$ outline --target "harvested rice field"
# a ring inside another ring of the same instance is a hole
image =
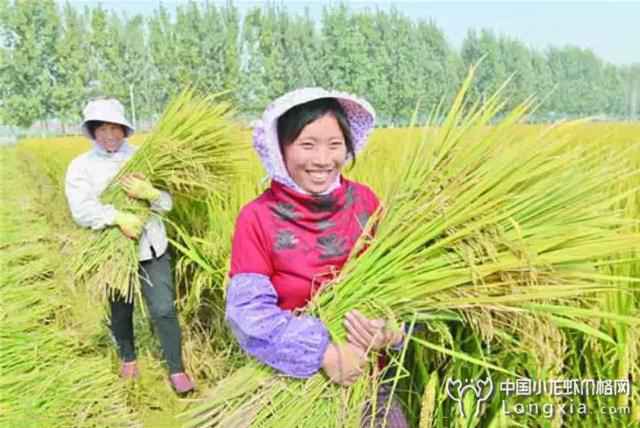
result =
[[[250,143],[250,130],[225,128],[230,137],[217,155],[229,165],[228,175],[212,193],[201,193],[197,198],[177,197],[167,220],[186,368],[196,382],[197,392],[187,398],[176,397],[169,384],[159,347],[143,305],[136,305],[135,327],[141,376],[137,382],[124,382],[118,375],[118,358],[110,334],[104,292],[78,272],[77,258],[88,238],[100,232],[79,229],[71,218],[64,194],[64,175],[70,160],[91,147],[83,137],[26,139],[0,151],[2,194],[0,234],[0,340],[0,427],[359,427],[363,406],[374,398],[382,378],[392,387],[413,427],[640,427],[640,124],[575,122],[552,125],[524,125],[525,105],[495,120],[499,100],[480,106],[464,105],[462,95],[447,114],[432,126],[375,130],[366,149],[344,175],[373,187],[383,202],[384,212],[374,219],[377,232],[364,236],[359,256],[352,256],[334,282],[311,302],[307,311],[323,320],[336,340],[344,340],[343,315],[355,307],[373,316],[383,314],[408,328],[403,349],[391,355],[386,369],[378,369],[374,354],[366,376],[349,388],[337,387],[320,373],[304,381],[283,377],[242,353],[224,321],[224,301],[232,233],[239,209],[266,189],[265,173]],[[141,147],[160,134],[135,135],[130,142]]]

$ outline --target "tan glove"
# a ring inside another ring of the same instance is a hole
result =
[[[118,211],[115,218],[115,222],[118,226],[123,234],[131,239],[138,239],[142,231],[143,226],[143,222],[139,217],[134,214],[122,211]]]
[[[153,186],[145,177],[142,173],[134,173],[129,175],[125,176],[120,179],[120,183],[127,194],[131,197],[139,199],[143,199],[152,202],[156,200],[160,197],[160,191]]]

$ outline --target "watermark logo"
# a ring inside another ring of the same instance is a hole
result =
[[[547,418],[551,418],[558,413],[564,415],[585,415],[590,412],[584,400],[589,396],[613,397],[622,395],[631,396],[632,385],[630,379],[560,379],[538,380],[526,378],[506,379],[498,383],[497,390],[502,398],[500,408],[505,415],[513,415],[520,416],[524,415],[535,416],[542,415]],[[475,399],[474,417],[478,416],[483,406],[494,394],[495,386],[490,376],[483,379],[457,379],[447,378],[445,385],[445,390],[448,397],[457,403],[461,415],[465,418],[471,416],[466,414],[464,404],[465,394],[472,394]],[[600,413],[610,415],[627,415],[631,413],[629,406],[617,406],[609,407],[605,406],[600,408]],[[525,398],[534,398],[543,396],[552,397],[552,402],[543,399],[538,402],[521,402]],[[516,403],[507,404],[507,399],[521,397]]]
[[[494,390],[494,385],[491,377],[486,377],[488,378],[472,380],[466,379],[464,381],[448,378],[446,384],[446,393],[449,398],[457,402],[460,411],[463,416],[466,417],[463,401],[465,393],[470,393],[476,396],[476,402],[474,416],[478,416],[482,404],[490,398]]]

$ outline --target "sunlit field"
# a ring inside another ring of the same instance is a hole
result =
[[[441,257],[461,257],[460,279],[468,272],[465,288],[429,302],[432,318],[414,319],[416,328],[402,355],[396,390],[414,427],[630,427],[640,423],[640,168],[640,124],[583,122],[554,125],[526,125],[507,121],[498,124],[450,127],[452,135],[459,131],[459,141],[436,127],[375,130],[365,150],[344,175],[369,185],[391,207],[402,185],[397,182],[412,160],[406,155],[418,145],[445,144],[419,158],[431,172],[425,186],[433,184],[434,218],[425,211],[424,222],[451,221],[441,229],[454,238],[496,209],[512,213],[493,230],[476,230],[479,239],[466,238]],[[235,218],[240,208],[268,187],[268,181],[250,142],[251,130],[242,130],[237,142],[244,154],[233,165],[238,173],[228,185],[224,199],[178,200],[168,219],[187,369],[195,378],[198,391],[190,400],[178,400],[165,377],[159,347],[150,330],[150,323],[137,304],[135,326],[142,377],[136,384],[125,384],[117,377],[118,359],[109,335],[104,302],[74,276],[70,263],[78,243],[87,236],[71,220],[64,194],[64,173],[71,159],[92,147],[84,137],[24,139],[14,147],[1,149],[2,177],[1,276],[0,425],[4,427],[143,427],[207,426],[193,409],[207,409],[213,389],[248,363],[224,323],[224,287]],[[593,380],[601,389],[590,394],[570,393],[516,394],[504,386],[520,377],[551,383]],[[471,393],[458,398],[446,380],[490,379],[495,387],[487,400]],[[538,291],[526,302],[490,299],[489,287],[498,276],[501,284],[512,282],[512,295],[526,292],[526,283]],[[486,187],[469,203],[465,221],[459,219],[458,207],[477,185]],[[299,426],[338,426],[336,422],[320,422],[317,409]],[[495,268],[491,274],[482,269],[519,262],[528,268]],[[482,194],[503,199],[490,209],[491,198],[481,207]],[[130,143],[141,145],[147,135],[134,135]],[[476,166],[473,171],[465,169],[464,158]],[[400,320],[410,322],[413,317],[401,313]],[[254,426],[270,426],[265,418]],[[211,426],[225,426],[211,417]]]

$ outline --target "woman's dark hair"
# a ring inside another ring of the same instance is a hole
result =
[[[277,119],[277,132],[281,153],[284,153],[284,147],[290,145],[300,134],[307,125],[329,113],[335,117],[342,132],[345,139],[347,151],[353,161],[352,165],[355,164],[355,153],[354,144],[347,115],[337,99],[333,98],[320,98],[295,106],[288,110],[281,116]]]
[[[109,122],[94,120],[92,121],[87,121],[85,125],[87,129],[88,132],[93,139],[95,139],[95,130],[102,125]],[[119,124],[118,124],[122,129],[125,136],[127,135],[128,131],[127,127],[123,125]]]

